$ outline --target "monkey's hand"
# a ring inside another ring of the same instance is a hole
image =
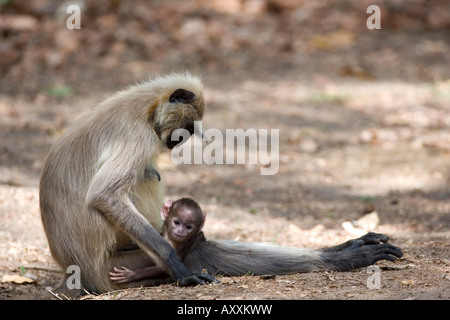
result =
[[[176,282],[180,286],[189,286],[201,284],[205,284],[215,282],[213,283],[217,283],[221,282],[210,275],[202,272],[203,273],[198,274],[194,274]]]
[[[144,177],[147,181],[148,180],[158,179],[158,181],[161,181],[161,178],[159,172],[152,166],[150,166],[146,168],[144,172]]]
[[[345,271],[368,266],[373,264],[380,260],[386,260],[393,261],[403,256],[402,250],[398,247],[392,245],[386,242],[390,239],[385,235],[374,233],[369,233],[357,239],[349,241],[340,246],[346,245],[338,251],[334,251],[324,250],[322,257],[325,263],[332,269],[340,271]]]
[[[349,246],[343,249],[346,250],[350,250],[361,247],[361,246],[366,245],[371,245],[383,243],[387,243],[389,239],[389,237],[383,234],[371,232],[370,232],[365,235],[360,237],[360,238],[348,241],[347,243]]]
[[[333,247],[323,248],[322,251],[325,252],[336,252],[344,250],[350,250],[361,247],[361,246],[366,245],[385,243],[388,243],[389,237],[385,235],[378,233],[370,232],[365,235],[360,237],[361,238],[354,239]]]
[[[116,283],[126,283],[131,282],[137,279],[136,274],[135,272],[126,268],[123,265],[121,269],[116,269],[118,268],[114,267],[114,272],[110,272],[109,274],[110,276],[110,280]]]
[[[355,241],[359,240],[363,241],[364,246],[365,245],[370,244],[378,244],[381,242],[385,243],[388,242],[389,238],[389,237],[383,234],[371,232],[370,232],[365,235],[355,240]]]

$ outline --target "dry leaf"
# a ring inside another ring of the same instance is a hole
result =
[[[7,274],[3,276],[2,281],[2,282],[6,282],[20,284],[33,283],[35,280],[32,279],[27,277],[16,275],[7,275]]]
[[[357,227],[358,227],[367,231],[372,231],[379,225],[380,221],[378,214],[375,210],[373,212],[366,214],[362,217],[357,220],[356,223]]]
[[[225,278],[221,279],[221,284],[231,284],[236,283],[236,280],[228,277],[223,277]]]
[[[336,281],[335,277],[330,274],[327,272],[326,271],[326,275],[328,279],[332,281]]]
[[[311,38],[309,43],[314,47],[320,49],[327,50],[331,50],[337,48],[346,48],[352,46],[355,42],[356,37],[354,33],[347,31],[343,30],[339,30],[326,34],[319,34],[315,35]]]
[[[410,264],[400,265],[391,265],[383,266],[382,265],[381,270],[402,270],[408,268],[414,268],[417,266],[411,263]]]
[[[413,279],[409,279],[411,280],[405,280],[401,281],[402,284],[411,286],[415,284],[415,280]]]
[[[370,231],[373,231],[379,224],[380,220],[376,211],[374,211],[370,213],[365,215],[356,221],[346,221],[342,223],[342,226],[347,232],[358,235],[363,235]]]
[[[363,229],[355,228],[351,222],[350,221],[346,221],[341,224],[342,228],[351,234],[359,236],[362,236],[367,233],[367,231]]]

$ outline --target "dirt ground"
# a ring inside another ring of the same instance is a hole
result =
[[[402,248],[404,257],[394,262],[379,261],[374,272],[365,268],[347,272],[324,271],[273,277],[219,277],[219,284],[182,288],[172,284],[85,296],[81,299],[109,300],[124,299],[266,300],[279,299],[418,299],[450,300],[450,21],[445,1],[437,1],[430,6],[418,0],[407,10],[395,1],[397,7],[381,0],[382,30],[367,30],[365,23],[367,2],[343,1],[341,5],[320,5],[299,1],[242,1],[192,1],[155,2],[148,6],[139,0],[133,9],[115,0],[102,8],[95,1],[82,11],[82,29],[75,31],[61,26],[52,1],[36,1],[33,8],[18,2],[1,10],[0,73],[0,299],[57,299],[49,291],[61,276],[50,254],[40,219],[38,196],[39,174],[48,150],[69,125],[113,92],[157,73],[188,69],[201,75],[204,80],[207,109],[203,123],[204,128],[231,129],[279,129],[279,171],[274,175],[260,175],[261,165],[174,165],[168,152],[160,157],[160,172],[166,184],[166,198],[189,196],[197,200],[208,214],[205,229],[207,238],[271,242],[279,245],[318,248],[343,242],[369,230],[390,235],[391,243]],[[355,224],[362,217],[375,211],[379,219],[369,224]],[[33,282],[20,284],[10,278],[14,275],[34,278]],[[379,286],[372,285],[378,275]]]

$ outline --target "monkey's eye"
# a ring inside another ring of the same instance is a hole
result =
[[[190,225],[186,225],[186,229],[191,230],[192,228],[192,226]]]
[[[180,221],[178,220],[174,220],[174,224],[176,225],[180,225]]]

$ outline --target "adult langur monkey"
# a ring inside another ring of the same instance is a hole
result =
[[[251,272],[255,274],[284,274],[309,271],[321,268],[337,270],[347,270],[370,265],[381,259],[393,260],[402,255],[401,250],[387,243],[388,238],[384,235],[370,234],[335,247],[319,250],[309,250],[297,248],[282,248],[263,244],[227,241],[211,241],[201,250],[195,250],[187,255],[183,264],[170,244],[160,235],[163,225],[159,210],[163,203],[164,189],[156,164],[156,158],[162,149],[171,149],[180,142],[172,140],[172,134],[176,129],[183,128],[194,134],[194,122],[202,119],[205,109],[200,78],[186,73],[163,76],[135,86],[114,95],[102,103],[91,113],[78,120],[61,138],[51,150],[44,165],[40,183],[40,201],[41,217],[52,255],[63,271],[63,278],[53,292],[76,297],[86,292],[100,293],[124,287],[109,280],[108,274],[116,266],[125,266],[130,269],[139,269],[155,263],[180,285],[188,285],[214,281],[213,274],[242,275]],[[72,273],[67,271],[69,266],[77,266],[80,271],[80,285],[69,284]],[[126,283],[130,287],[146,285],[145,281]],[[204,268],[209,274],[201,273]]]

